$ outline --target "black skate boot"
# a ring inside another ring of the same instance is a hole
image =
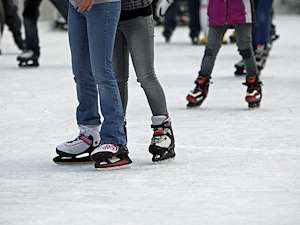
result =
[[[195,82],[196,86],[187,96],[186,99],[188,102],[187,107],[193,107],[200,106],[206,98],[209,90],[210,78],[207,76],[199,75]]]
[[[91,154],[91,158],[95,163],[95,168],[99,170],[116,169],[125,167],[132,163],[132,161],[129,157],[128,155],[129,153],[126,145],[103,144],[102,144],[97,148],[95,149],[94,150]]]
[[[151,127],[152,127],[154,131],[150,146],[149,147],[149,152],[153,155],[152,160],[153,162],[157,162],[169,159],[175,157],[175,142],[173,133],[171,125],[171,121],[169,117],[165,116],[153,116],[152,119],[152,123]]]
[[[251,75],[246,77],[246,82],[244,83],[243,84],[247,86],[247,93],[245,99],[245,100],[248,104],[248,106],[251,110],[253,108],[257,108],[261,105],[260,104],[262,97],[262,90],[261,85],[262,87],[262,82],[260,81],[258,76],[254,75]]]
[[[19,61],[19,67],[38,67],[39,65],[38,60],[39,56],[40,55],[31,50],[24,50],[17,58],[18,63]]]
[[[95,127],[91,128],[86,126],[79,126],[80,132],[78,137],[71,141],[65,142],[57,146],[56,151],[56,153],[59,155],[52,159],[56,163],[74,163],[87,162],[91,162],[90,153],[97,147],[98,147],[100,142],[99,127]]]
[[[235,70],[234,74],[237,76],[242,76],[246,75],[245,66],[244,62],[245,61],[241,60],[234,65],[236,70]]]

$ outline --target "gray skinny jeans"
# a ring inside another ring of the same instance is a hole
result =
[[[222,26],[210,26],[209,29],[208,39],[208,43],[206,47],[204,56],[202,60],[201,69],[198,74],[201,75],[211,77],[216,58],[217,55],[221,47],[223,37],[226,31],[229,27],[226,25]],[[239,54],[243,57],[246,69],[247,75],[257,75],[258,73],[252,45],[252,24],[242,24],[238,25],[233,25],[237,36],[237,43]]]
[[[128,101],[128,89],[129,67],[129,53],[130,53],[137,78],[137,80],[141,85],[145,93],[152,112],[153,116],[162,115],[168,115],[165,96],[164,92],[156,76],[154,69],[154,24],[152,15],[145,17],[139,17],[124,21],[120,21],[117,30],[113,58],[113,68],[116,75],[125,115]]]

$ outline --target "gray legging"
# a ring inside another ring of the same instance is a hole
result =
[[[225,33],[229,26],[210,26],[209,28],[208,43],[206,47],[204,56],[202,60],[201,69],[199,75],[211,76],[212,71],[215,63],[216,57],[221,47],[222,40]],[[257,75],[257,68],[254,56],[252,45],[252,24],[241,24],[239,25],[235,25],[234,27],[237,37],[237,44],[240,55],[243,57],[245,64],[247,75]]]
[[[154,69],[154,24],[152,15],[145,17],[138,17],[134,19],[124,21],[120,21],[118,26],[115,43],[113,61],[113,67],[116,74],[125,115],[128,101],[128,88],[129,66],[129,52],[131,56],[138,81],[143,89],[145,93],[153,115],[168,115],[167,109],[165,95],[163,90],[156,76]]]

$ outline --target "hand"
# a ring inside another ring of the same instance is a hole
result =
[[[164,17],[166,12],[171,4],[172,4],[174,0],[159,0],[157,3],[156,11],[156,15],[159,17]]]
[[[94,3],[94,0],[75,0],[77,8],[77,11],[83,13],[81,12],[89,11],[92,7]]]

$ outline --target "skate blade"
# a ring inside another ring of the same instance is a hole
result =
[[[175,161],[175,156],[165,159],[154,161],[152,159],[153,164],[157,165],[161,165],[170,163],[174,161]]]
[[[60,165],[70,165],[74,164],[75,165],[84,164],[88,164],[92,163],[92,161],[89,156],[87,157],[75,158],[67,157],[55,156],[57,157],[53,158],[53,162]]]
[[[121,160],[119,161],[118,161],[114,163],[106,164],[108,163],[104,164],[101,164],[95,163],[95,166],[96,170],[101,171],[108,171],[117,170],[126,169],[131,167],[132,161],[125,160]]]

